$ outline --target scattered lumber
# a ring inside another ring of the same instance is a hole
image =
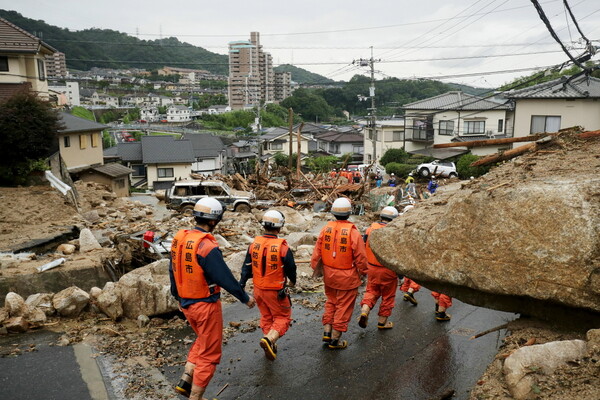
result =
[[[497,153],[490,155],[484,157],[470,164],[473,167],[486,165],[502,161],[508,160],[522,154],[537,148],[537,142],[533,142],[501,153]]]
[[[496,139],[490,139],[474,141],[458,142],[438,144],[435,144],[431,147],[436,148],[463,147],[468,147],[468,148],[485,146],[492,145],[506,144],[520,142],[529,142],[538,140],[548,135],[546,133],[542,135],[536,135],[521,137],[504,138]]]
[[[469,340],[472,340],[497,331],[508,328],[509,323],[505,323],[496,327],[486,330],[475,335],[469,338]]]

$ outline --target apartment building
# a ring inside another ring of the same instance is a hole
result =
[[[66,58],[64,53],[60,52],[56,52],[45,56],[47,75],[50,78],[55,79],[59,79],[67,77],[68,73],[67,74]]]
[[[250,40],[246,40],[234,41],[229,43],[229,86],[228,90],[229,100],[229,104],[232,110],[247,109],[266,103],[274,101],[274,77],[272,56],[268,53],[264,52],[260,43],[259,32],[251,32]]]
[[[274,87],[275,90],[274,95],[274,101],[279,102],[290,96],[291,96],[292,92],[291,87],[291,72],[275,72],[274,77],[275,86]]]

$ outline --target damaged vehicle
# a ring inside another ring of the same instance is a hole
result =
[[[197,201],[204,197],[211,197],[215,198],[221,202],[226,210],[238,212],[249,212],[253,208],[267,208],[275,203],[273,201],[257,200],[254,194],[250,192],[233,189],[223,182],[216,180],[207,180],[205,181],[193,180],[175,182],[172,187],[165,191],[165,202],[168,209],[176,210],[186,215],[192,215],[193,208]]]

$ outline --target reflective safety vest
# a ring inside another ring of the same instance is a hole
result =
[[[253,281],[255,287],[265,290],[279,290],[283,288],[285,283],[285,276],[283,268],[283,260],[281,256],[281,247],[286,242],[285,239],[271,238],[260,236],[255,238],[254,242],[250,245],[250,251],[252,267]]]
[[[194,299],[206,298],[212,295],[220,292],[220,287],[216,285],[208,285],[204,275],[204,272],[197,259],[197,254],[205,256],[218,245],[215,239],[211,234],[197,230],[180,230],[173,239],[171,249],[172,269],[177,289],[178,294],[181,298]]]
[[[336,269],[349,269],[353,268],[353,250],[351,246],[351,231],[358,228],[353,224],[345,221],[331,221],[323,228],[324,232],[321,250],[323,264]]]
[[[370,235],[373,230],[379,229],[385,227],[386,225],[385,223],[375,222],[367,229],[365,234],[367,235],[366,250],[367,260],[369,264],[375,266],[380,267],[384,267],[377,259],[372,251],[370,247]]]

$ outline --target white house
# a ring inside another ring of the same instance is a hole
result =
[[[210,114],[222,114],[231,111],[231,107],[227,105],[211,105],[207,110],[209,115]]]
[[[157,107],[153,106],[145,106],[140,109],[140,120],[143,120],[149,122],[155,122],[159,121],[159,112]]]
[[[184,106],[178,105],[173,105],[168,108],[167,113],[167,122],[182,122],[191,121],[190,109]]]
[[[526,88],[507,92],[504,96],[515,102],[515,137],[522,137],[541,132],[556,132],[561,129],[573,126],[581,126],[588,130],[600,130],[600,79],[583,76],[572,78],[567,76]]]

